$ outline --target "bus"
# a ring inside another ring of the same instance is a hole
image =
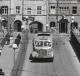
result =
[[[52,61],[53,61],[54,56],[54,52],[52,46],[52,35],[49,33],[38,33],[33,40],[33,49],[31,55],[33,60],[34,59],[46,59]]]

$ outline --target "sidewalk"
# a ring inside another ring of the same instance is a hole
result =
[[[20,32],[14,32],[13,35],[13,37],[10,37],[10,45],[12,45],[13,44],[15,39],[16,39],[17,35],[20,34],[21,36],[22,37],[22,33]],[[22,39],[22,38],[21,38],[21,39]]]
[[[14,32],[13,36],[10,41],[10,45],[4,45],[3,50],[2,48],[2,52],[0,58],[0,68],[2,68],[4,73],[5,73],[5,76],[10,76],[12,70],[14,65],[14,53],[13,48],[10,47],[11,44],[13,44],[14,40],[16,37],[18,33],[16,32]],[[16,48],[15,55],[15,59],[16,59],[19,52],[19,47],[17,50]]]
[[[66,44],[66,48],[70,50],[69,51],[74,62],[75,66],[75,67],[77,70],[80,76],[80,63],[72,47],[70,44],[70,42],[66,40],[64,40],[65,44]]]

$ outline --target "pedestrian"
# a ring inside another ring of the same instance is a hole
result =
[[[16,43],[18,47],[21,41],[21,36],[22,35],[18,34],[15,40],[15,45]]]
[[[18,33],[17,38],[21,40],[21,35],[19,34]]]
[[[6,38],[3,38],[1,42],[1,47],[3,48],[6,42]]]
[[[74,29],[78,29],[78,23],[79,22],[75,21],[75,19],[73,15],[71,18],[71,23],[70,28],[72,32]]]
[[[7,44],[10,44],[10,34],[8,32],[5,37],[6,39]]]
[[[19,36],[15,39],[15,44],[17,44],[18,48],[21,40],[21,38]]]

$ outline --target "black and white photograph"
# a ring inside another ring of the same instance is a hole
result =
[[[0,76],[80,76],[80,0],[0,0]]]

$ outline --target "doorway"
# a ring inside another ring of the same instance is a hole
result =
[[[67,33],[68,31],[68,24],[66,23],[61,22],[60,24],[59,22],[59,32],[62,33]]]
[[[16,20],[14,23],[14,31],[21,32],[21,30],[22,22],[20,20]]]

